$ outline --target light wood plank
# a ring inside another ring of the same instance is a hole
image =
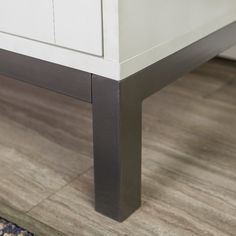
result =
[[[65,236],[64,234],[58,231],[57,231],[51,227],[40,222],[27,215],[8,206],[1,203],[0,212],[0,216],[7,220],[11,222],[13,222],[19,226],[24,228],[33,233],[36,235],[43,236]]]
[[[56,94],[5,78],[1,77],[0,82],[0,142],[0,201],[8,204],[22,211],[28,211],[40,202],[45,199],[92,166],[92,161],[90,153],[92,151],[91,140],[91,133],[88,133],[91,122],[86,116],[81,117],[83,110],[80,110],[78,104],[82,104],[66,97],[60,96]],[[91,108],[87,107],[88,111]]]

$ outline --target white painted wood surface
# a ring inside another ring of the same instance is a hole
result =
[[[112,78],[118,80],[119,80],[119,63],[114,61],[106,60],[102,57],[98,57],[88,54],[84,53],[80,53],[77,51],[71,50],[61,47],[56,47],[56,46],[43,43],[39,43],[33,40],[28,40],[24,38],[19,37],[15,37],[11,35],[5,34],[0,32],[0,48],[1,48],[21,54],[26,55],[40,59],[69,67],[74,68],[103,76],[108,78]]]
[[[53,11],[52,0],[0,0],[0,31],[9,33],[45,42],[54,43],[53,15]]]
[[[236,0],[147,0],[120,0],[119,24],[120,32],[120,52],[121,74],[121,78],[126,77],[165,57],[198,40],[217,30],[231,22],[236,20]]]
[[[56,43],[57,45],[97,55],[101,57],[103,53],[102,40],[102,7],[101,0],[54,0],[55,27],[55,31]]]
[[[1,12],[8,7],[10,3],[20,9],[24,6],[30,8],[33,19],[28,23],[25,16],[14,10],[11,17],[6,14],[0,15],[0,29],[5,23],[5,28],[14,29],[10,33],[40,40],[51,44],[34,41],[26,38],[0,33],[0,48],[5,49],[26,55],[104,76],[116,80],[120,80],[172,54],[229,24],[236,21],[236,0],[128,0],[103,0],[101,5],[101,0],[54,0],[54,6],[50,5],[51,0],[0,0]],[[49,14],[51,7],[53,8],[51,17],[46,20],[40,18],[39,24],[36,19],[40,14],[44,16]],[[54,19],[54,32],[53,27],[43,26],[50,18]],[[3,24],[1,19],[8,18],[10,23],[5,19]],[[44,12],[40,13],[34,9],[40,9]],[[56,41],[53,42],[53,33]],[[51,34],[49,38],[44,37]],[[49,4],[47,9],[46,2]]]

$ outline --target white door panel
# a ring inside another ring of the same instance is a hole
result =
[[[97,55],[101,56],[103,54],[102,47],[102,19],[101,0],[54,0],[55,27],[56,44],[60,46],[66,47],[80,51]]]
[[[53,43],[54,41],[53,15],[53,7],[52,0],[0,0],[0,31],[10,33],[16,35],[38,40],[41,41]]]

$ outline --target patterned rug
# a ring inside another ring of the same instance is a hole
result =
[[[0,236],[33,236],[35,235],[21,228],[15,224],[12,223],[5,220],[1,218],[0,219]]]

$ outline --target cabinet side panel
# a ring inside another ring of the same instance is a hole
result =
[[[178,0],[120,0],[119,5],[120,48],[121,78],[126,77],[151,64],[162,59],[210,34],[231,23],[236,20],[236,0],[228,0]]]

